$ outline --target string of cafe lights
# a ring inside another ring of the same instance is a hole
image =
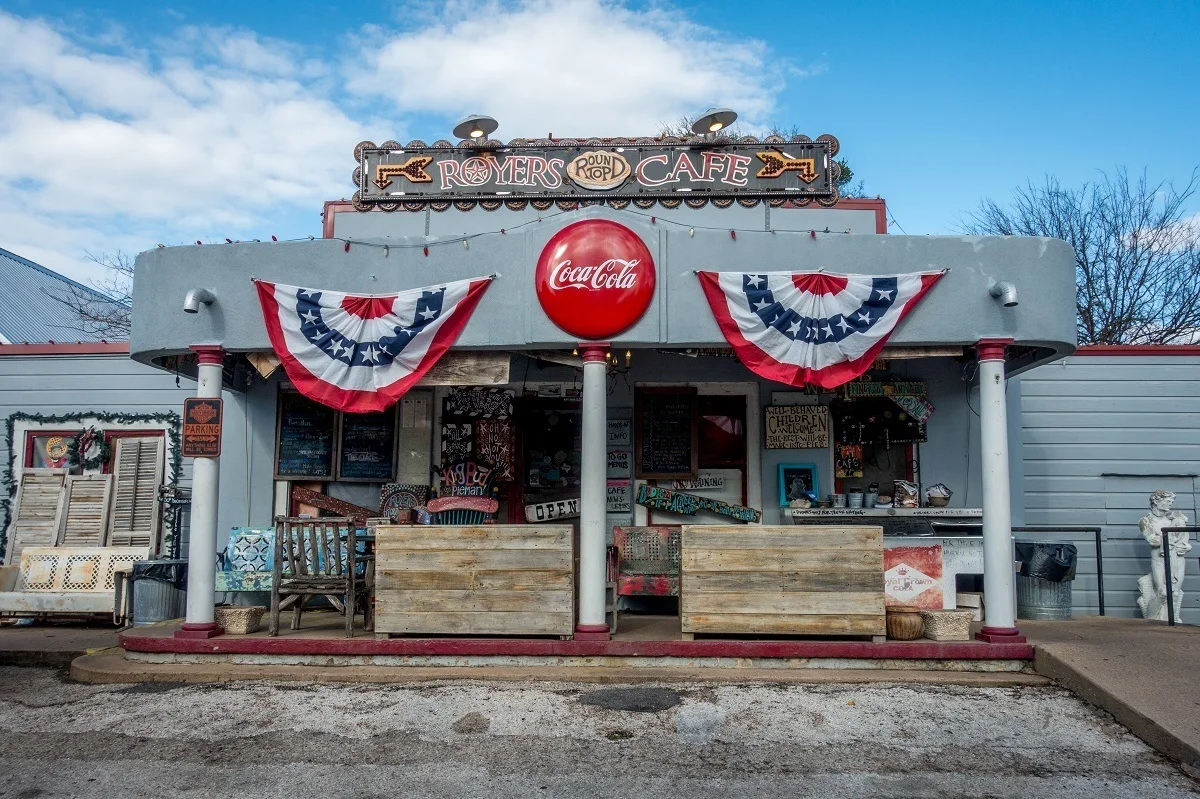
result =
[[[337,241],[342,243],[345,252],[350,252],[352,247],[367,247],[381,249],[387,258],[391,250],[421,249],[427,257],[431,247],[460,245],[467,249],[471,240],[487,236],[501,235],[563,215],[571,211],[560,211],[547,215],[540,214],[535,218],[513,226],[432,241],[414,243],[369,241],[343,237],[320,238],[321,241]],[[702,225],[680,221],[661,216],[626,209],[622,212],[647,218],[654,225],[661,223],[688,229],[690,237],[698,230],[727,232],[735,242],[739,234],[775,234],[779,233],[808,234],[813,240],[819,235],[850,235],[852,230],[837,231],[829,228],[791,229],[786,230],[751,228],[729,228],[724,226]],[[289,243],[319,240],[312,235],[288,239],[279,239],[272,234],[271,243]],[[264,243],[261,239],[237,240],[226,238],[225,244]],[[210,246],[197,239],[196,246]],[[159,244],[160,249],[166,245]]]

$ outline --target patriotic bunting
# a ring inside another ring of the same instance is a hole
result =
[[[841,275],[823,272],[749,274],[697,271],[700,283],[722,332],[742,362],[757,375],[798,387],[810,383],[827,389],[842,385],[867,371],[898,324],[944,273],[929,272],[894,275]]]
[[[456,341],[493,277],[484,277],[385,295],[354,295],[255,280],[270,340],[291,381],[302,394],[331,408],[358,413],[386,410],[410,389]]]

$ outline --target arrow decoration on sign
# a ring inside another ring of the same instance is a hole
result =
[[[432,183],[432,177],[425,170],[434,160],[432,156],[414,156],[400,165],[376,165],[376,178],[374,183],[379,189],[384,189],[393,183],[391,177],[399,177],[406,178],[413,183]]]
[[[807,183],[811,183],[817,179],[818,175],[816,168],[815,160],[811,158],[794,158],[771,152],[757,152],[757,157],[765,164],[755,175],[760,178],[776,178],[790,171],[796,171],[800,179]]]

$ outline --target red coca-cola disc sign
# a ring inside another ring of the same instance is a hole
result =
[[[615,336],[631,327],[643,316],[653,297],[656,277],[651,253],[639,236],[627,227],[609,220],[593,219],[576,222],[563,228],[550,239],[539,257],[535,274],[535,284],[538,298],[547,315],[562,330],[581,339],[600,340]]]

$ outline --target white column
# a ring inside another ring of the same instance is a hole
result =
[[[215,458],[194,458],[193,465],[188,554],[188,585],[186,618],[181,630],[175,633],[176,637],[193,638],[206,638],[220,635],[224,632],[214,621],[218,493],[219,485],[219,460]],[[199,357],[197,398],[220,398],[222,390],[224,350],[218,346],[198,346],[191,347]]]
[[[1005,374],[1005,351],[1012,339],[985,339],[976,344],[979,366],[982,486],[983,490],[983,529],[985,622],[979,638],[992,642],[1024,642],[1016,627],[1014,556],[1012,537]]]
[[[584,360],[583,375],[582,443],[578,604],[578,620],[575,639],[607,640],[609,636],[605,615],[605,597],[607,577],[606,550],[606,486],[607,344],[582,344],[579,348]]]

